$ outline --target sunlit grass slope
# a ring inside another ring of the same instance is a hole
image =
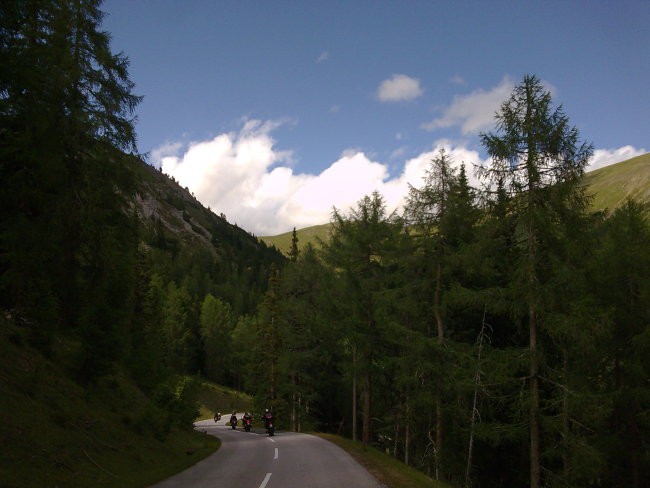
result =
[[[328,223],[296,230],[298,241],[298,245],[300,249],[306,248],[307,244],[311,244],[315,247],[318,247],[318,240],[320,239],[326,242],[329,238],[329,232],[330,224]],[[270,246],[274,246],[283,253],[287,255],[291,247],[292,237],[292,231],[274,236],[268,236],[260,237],[260,239]]]
[[[213,418],[215,412],[220,412],[223,414],[227,414],[232,411],[243,412],[252,410],[252,398],[246,394],[232,390],[228,388],[204,381],[200,384],[199,398],[200,414],[199,419],[209,419]]]
[[[650,152],[643,155],[587,173],[585,180],[588,187],[588,194],[593,195],[593,209],[612,211],[623,203],[628,197],[643,202],[650,202]]]

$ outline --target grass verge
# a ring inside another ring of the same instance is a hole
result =
[[[362,443],[353,441],[333,434],[315,433],[316,435],[337,445],[346,451],[365,468],[383,485],[390,488],[451,488],[451,485],[431,479],[421,472],[374,448],[366,446]]]
[[[198,420],[212,419],[215,412],[221,412],[223,416],[228,414],[234,410],[238,412],[252,411],[252,398],[248,395],[204,380],[200,380],[200,388],[198,396],[200,414]]]

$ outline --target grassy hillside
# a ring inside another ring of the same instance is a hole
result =
[[[26,344],[26,327],[6,318],[3,314],[0,319],[0,410],[3,416],[0,425],[0,441],[3,446],[0,462],[0,487],[11,488],[32,486],[99,487],[143,487],[163,479],[192,465],[218,448],[219,440],[193,431],[174,428],[166,435],[160,433],[156,410],[139,389],[119,372],[102,379],[91,385],[82,386],[71,378],[68,371],[75,357],[75,343],[55,342],[50,359]],[[200,396],[204,412],[221,405],[225,407],[244,406],[251,400],[224,389],[202,385]]]
[[[587,173],[585,177],[585,182],[589,188],[588,193],[594,197],[592,208],[596,210],[612,210],[616,208],[628,197],[644,202],[650,202],[650,153],[643,155]],[[316,245],[319,238],[324,241],[328,239],[330,223],[297,230],[297,236],[299,240],[299,247],[303,248],[309,243]],[[274,246],[286,255],[291,247],[292,231],[275,236],[266,236],[259,238],[270,246]]]
[[[299,248],[301,249],[310,244],[316,247],[319,239],[326,241],[329,237],[329,232],[330,224],[328,223],[295,230],[299,241]],[[274,236],[264,236],[259,238],[269,246],[274,246],[279,250],[286,255],[289,251],[291,247],[292,235],[292,231]]]
[[[585,180],[589,187],[588,193],[594,196],[593,205],[594,210],[614,210],[628,197],[645,202],[650,202],[650,153],[646,154],[587,173]]]

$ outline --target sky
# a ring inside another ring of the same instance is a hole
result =
[[[489,161],[479,134],[496,131],[494,115],[527,73],[537,76],[552,95],[555,107],[561,105],[583,140],[595,146],[587,171],[650,152],[650,0],[445,1],[441,0],[364,1],[310,0],[289,1],[105,0],[102,9],[107,15],[101,28],[111,33],[113,52],[122,52],[130,59],[130,78],[135,84],[134,93],[145,97],[137,109],[138,148],[148,161],[189,189],[205,205],[256,236],[273,235],[328,222],[335,207],[344,214],[365,196],[377,190],[384,197],[388,211],[399,210],[410,185],[420,188],[428,163],[444,147],[456,166],[465,163],[472,183],[478,185],[471,168]]]

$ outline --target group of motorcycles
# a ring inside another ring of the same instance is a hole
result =
[[[266,431],[269,436],[274,436],[275,431],[273,415],[267,410],[262,416],[261,418],[264,422],[265,427]],[[250,432],[252,427],[252,415],[247,414],[242,417],[242,424],[245,432]],[[238,420],[234,412],[233,413],[230,418],[229,423],[231,426],[232,430],[236,430]],[[214,421],[216,422],[221,419],[221,413],[216,413],[214,417]]]

